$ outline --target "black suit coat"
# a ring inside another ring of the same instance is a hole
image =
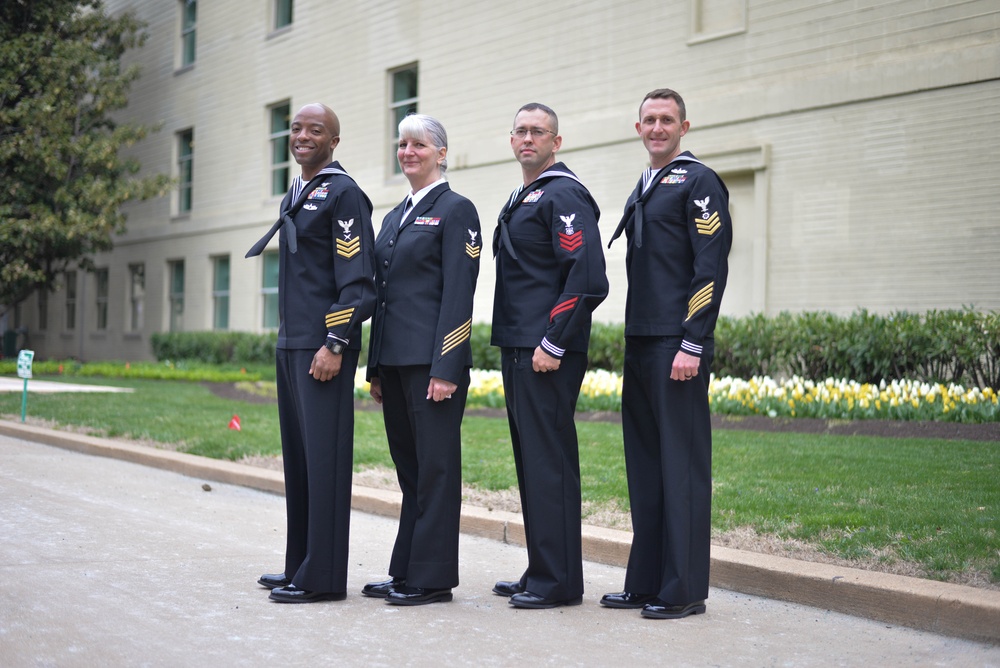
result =
[[[375,243],[376,305],[372,323],[367,375],[369,380],[378,374],[378,366],[430,365],[430,376],[458,384],[463,370],[472,365],[470,338],[474,295],[479,269],[479,259],[482,243],[478,213],[470,200],[452,191],[446,182],[433,189],[418,202],[400,226],[405,200],[385,216]]]

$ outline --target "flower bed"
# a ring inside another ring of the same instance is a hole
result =
[[[827,379],[818,382],[795,377],[780,382],[768,377],[754,377],[747,380],[729,377],[717,378],[713,376],[709,388],[709,400],[714,413],[726,415],[766,415],[772,417],[804,417],[853,420],[862,419],[938,421],[982,423],[1000,420],[1000,409],[997,392],[991,388],[966,388],[962,386],[901,381],[882,382],[877,385],[846,380]],[[620,374],[603,370],[591,370],[585,375],[577,410],[586,411],[621,411],[622,378]],[[504,407],[502,378],[499,371],[473,370],[468,403],[470,407]],[[359,368],[356,378],[356,397],[369,397],[364,368]]]

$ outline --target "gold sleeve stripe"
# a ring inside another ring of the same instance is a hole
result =
[[[693,316],[712,302],[714,287],[714,282],[707,285],[696,293],[689,302],[689,311],[686,320],[690,320]]]
[[[348,242],[338,238],[336,241],[337,253],[342,256],[349,259],[360,252],[360,237],[356,236]]]
[[[328,328],[336,325],[344,324],[350,321],[355,309],[353,308],[354,307],[337,312],[327,314],[325,318],[326,325]]]
[[[449,352],[469,339],[471,334],[471,319],[458,328],[444,337],[441,355],[442,357]]]
[[[472,244],[466,243],[466,252],[470,257],[474,259],[480,257],[481,247],[479,246],[473,246]]]
[[[704,219],[696,218],[695,221],[698,233],[704,235],[712,236],[721,226],[721,224],[718,212],[714,212],[708,219]]]

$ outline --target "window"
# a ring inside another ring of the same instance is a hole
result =
[[[67,271],[65,274],[65,286],[66,290],[65,307],[65,329],[68,331],[74,330],[76,325],[77,276],[76,271]]]
[[[197,0],[181,0],[181,25],[180,29],[181,43],[181,52],[180,67],[186,67],[191,65],[195,62],[196,56],[196,26],[197,4]]]
[[[217,330],[225,330],[229,328],[230,275],[230,256],[220,256],[213,259],[213,328]]]
[[[144,322],[144,307],[145,283],[144,264],[132,264],[128,266],[129,272],[129,283],[128,287],[129,299],[129,313],[128,330],[131,332],[138,332],[142,330]]]
[[[270,191],[271,195],[284,195],[289,188],[290,170],[290,105],[287,101],[270,108],[270,115],[271,187]]]
[[[177,173],[179,182],[177,212],[181,214],[190,212],[192,205],[193,154],[194,146],[192,128],[178,133],[177,138],[178,152]]]
[[[293,0],[273,0],[274,8],[274,31],[283,28],[292,24],[293,20]]]
[[[418,69],[416,64],[390,72],[391,101],[389,109],[390,137],[390,162],[393,174],[400,174],[401,170],[396,157],[396,151],[398,143],[398,123],[408,114],[417,112],[418,98]]]
[[[262,326],[266,329],[276,329],[279,325],[278,293],[279,275],[279,257],[277,251],[268,251],[263,254],[263,276],[262,281],[263,313]]]
[[[107,329],[108,319],[109,269],[102,268],[95,271],[96,293],[96,330],[103,331]]]
[[[46,331],[48,327],[48,288],[42,288],[37,292],[38,318],[38,329],[41,331]]]
[[[169,292],[168,296],[169,310],[169,331],[183,331],[184,299],[184,260],[172,261],[168,263],[169,272]]]

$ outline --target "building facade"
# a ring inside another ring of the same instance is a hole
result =
[[[996,264],[1000,253],[1000,17],[999,0],[586,0],[546,2],[462,0],[340,2],[336,0],[108,0],[110,11],[134,10],[149,26],[146,46],[127,55],[143,72],[121,117],[163,128],[133,150],[147,173],[170,172],[178,184],[168,196],[127,206],[128,228],[91,273],[68,272],[59,290],[22,303],[15,318],[40,358],[150,359],[153,332],[227,329],[260,332],[277,327],[277,254],[244,260],[245,251],[270,227],[295,166],[287,153],[289,119],[305,102],[326,102],[341,118],[341,142],[334,155],[374,201],[376,227],[409,190],[395,163],[395,123],[413,109],[440,118],[449,133],[448,176],[453,188],[477,204],[488,246],[500,207],[521,176],[509,146],[512,118],[522,103],[543,102],[558,111],[563,147],[559,156],[589,186],[601,208],[605,244],[647,159],[634,127],[643,95],[653,88],[672,87],[684,96],[692,128],[681,144],[721,174],[730,189],[735,234],[723,314],[823,310],[845,314],[861,307],[877,312],[950,308],[1000,309]],[[594,316],[609,323],[623,320],[625,243],[622,239],[606,252],[611,294]],[[484,253],[475,313],[476,322],[489,322],[494,284],[492,257]]]

